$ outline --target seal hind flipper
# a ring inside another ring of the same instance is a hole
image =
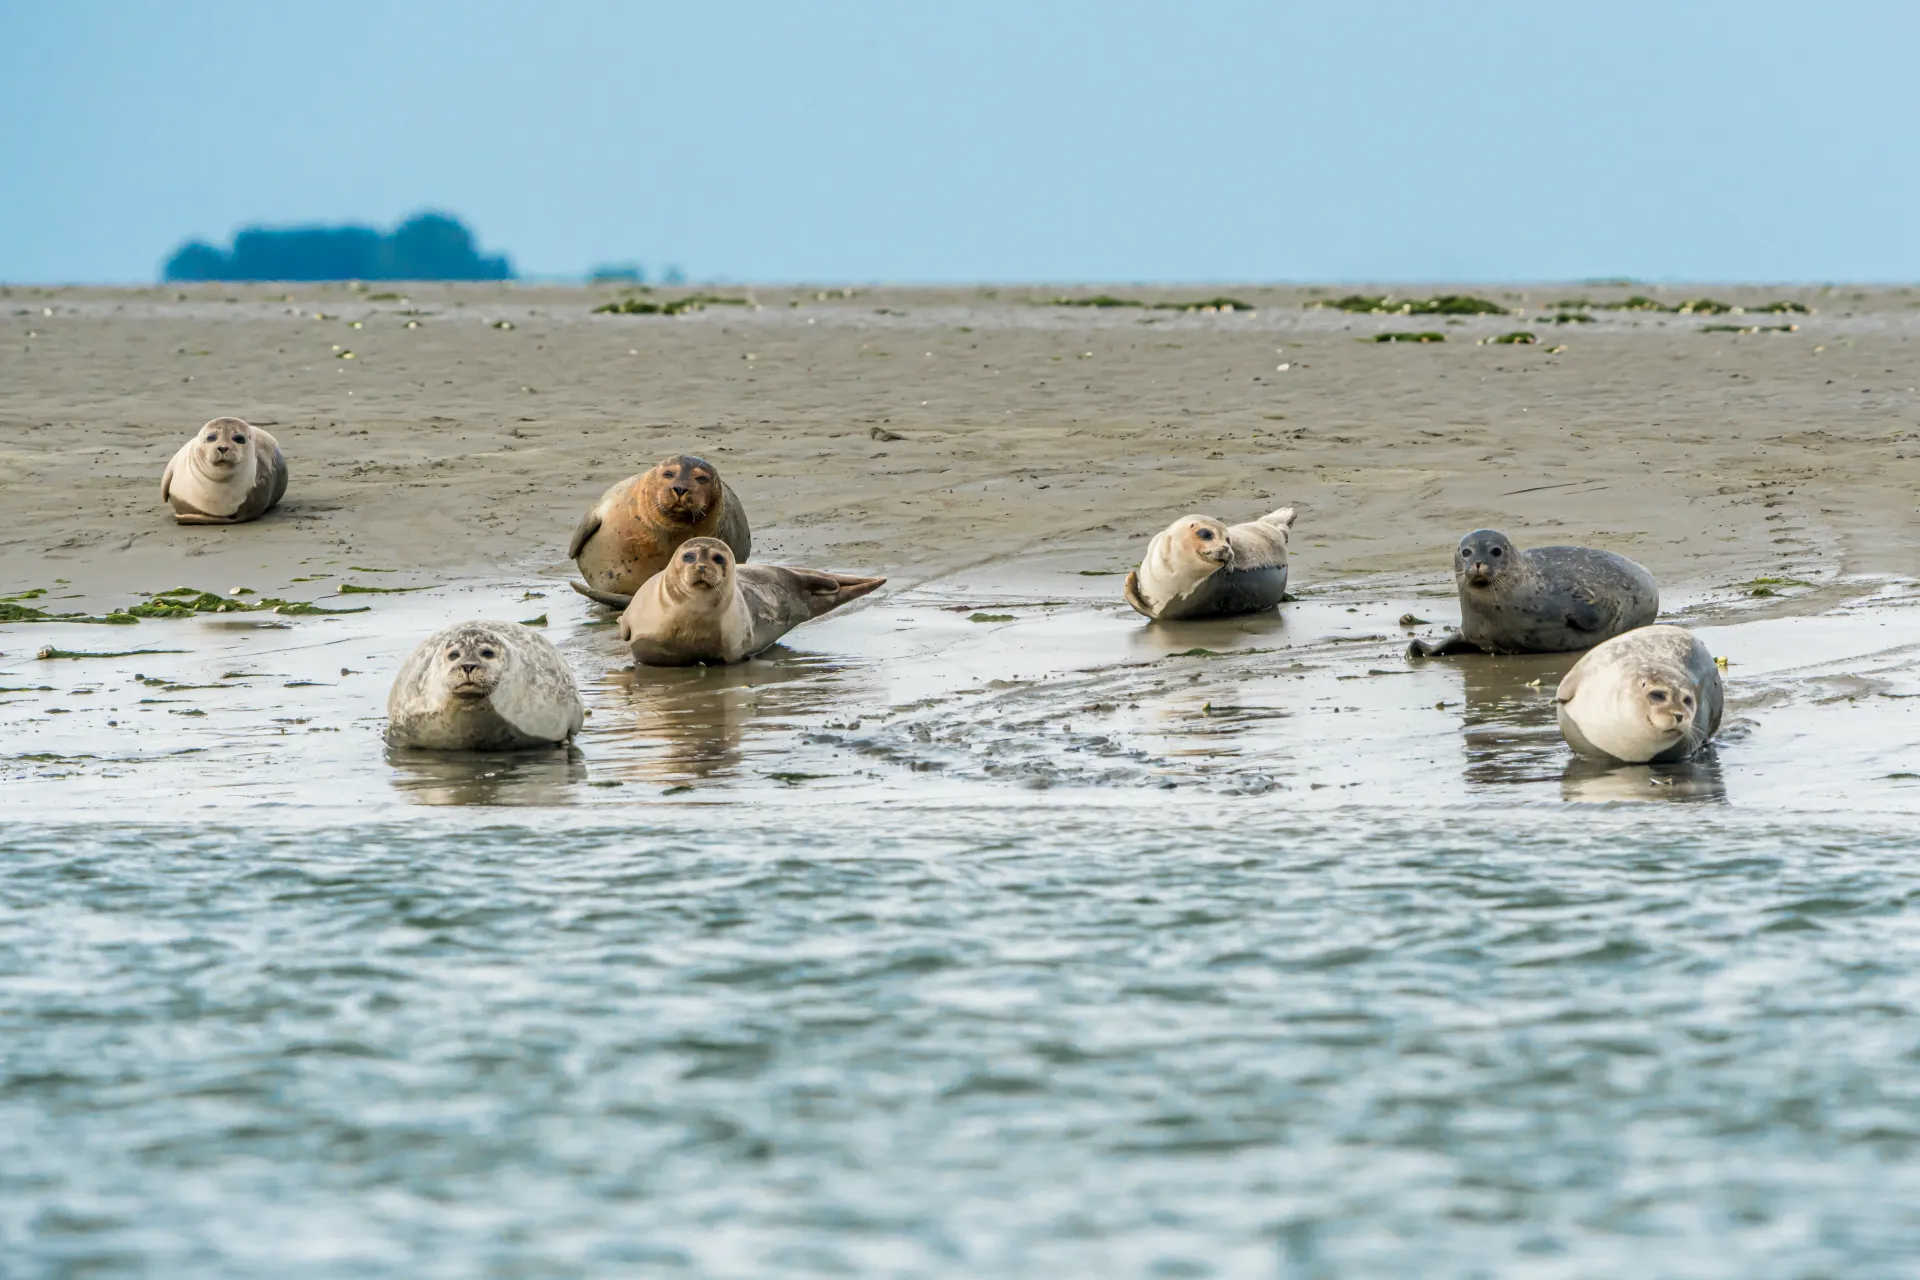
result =
[[[1138,588],[1137,570],[1132,570],[1127,573],[1123,588],[1124,595],[1129,605],[1142,615],[1152,619],[1154,614]]]
[[[1565,618],[1568,628],[1583,633],[1590,633],[1602,630],[1606,624],[1606,620],[1597,607],[1593,603],[1575,596],[1569,603],[1565,612]]]
[[[577,526],[571,537],[568,548],[568,558],[577,560],[586,543],[601,526],[602,518],[598,505],[588,511]]]
[[[885,577],[866,578],[803,569],[791,570],[805,590],[807,606],[812,617],[817,617],[855,599],[859,598],[885,584]]]
[[[579,594],[608,607],[623,610],[631,603],[633,596],[598,590],[578,581],[570,581],[569,585]]]

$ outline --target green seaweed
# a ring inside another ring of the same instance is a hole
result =
[[[1016,620],[1015,616],[1011,614],[996,614],[981,612],[975,612],[967,620],[977,623],[987,623],[1008,622]]]
[[[1101,294],[1086,298],[1054,297],[1048,305],[1059,306],[1101,308],[1099,309],[1131,307],[1145,308],[1148,304],[1140,300],[1119,298],[1112,295]]]
[[[354,614],[371,611],[369,606],[362,606],[353,608],[331,609],[307,602],[286,602],[269,600],[261,603],[273,605],[276,613],[285,616],[335,615]]]
[[[1699,327],[1699,333],[1717,333],[1754,334],[1769,332],[1789,333],[1798,331],[1797,324],[1765,325],[1712,324]]]
[[[1166,302],[1152,304],[1151,309],[1191,312],[1211,310],[1224,312],[1257,310],[1254,306],[1237,299],[1222,296],[1193,302]]]
[[[1142,300],[1122,298],[1106,294],[1100,294],[1085,298],[1054,297],[1043,305],[1096,308],[1100,309],[1129,307],[1153,310],[1192,312],[1211,310],[1226,312],[1235,311],[1255,311],[1256,307],[1241,300],[1224,296],[1192,301],[1174,301],[1151,303]]]
[[[374,568],[375,567],[348,565],[348,569],[354,571],[376,573],[395,573],[400,571],[396,569]],[[330,575],[317,575],[320,576],[332,576]]]
[[[651,302],[632,297],[604,304],[593,309],[593,314],[646,315],[678,315],[716,305],[747,306],[748,299],[706,294],[696,294],[662,303]]]
[[[1527,331],[1514,331],[1485,340],[1490,344],[1497,345],[1532,345],[1538,342],[1536,335]]]
[[[1207,657],[1218,656],[1216,651],[1197,646],[1184,651],[1169,655],[1173,657]]]
[[[1551,317],[1545,318],[1548,323],[1559,324],[1589,324],[1595,322],[1592,316],[1576,312],[1562,312]]]
[[[1414,343],[1434,343],[1447,341],[1445,335],[1439,332],[1425,331],[1423,332],[1388,332],[1377,334],[1371,340],[1377,343],[1409,342]]]
[[[531,627],[545,627],[549,625],[548,615],[544,613],[535,617],[521,621],[520,625]]]
[[[394,594],[414,592],[429,589],[428,587],[380,587],[364,586],[348,583],[341,583],[337,589],[337,593],[342,595],[353,594]]]
[[[1811,314],[1811,308],[1798,302],[1781,300],[1759,306],[1746,308],[1747,312],[1771,314],[1793,313],[1798,314]]]
[[[132,656],[175,654],[184,653],[189,651],[174,649],[146,649],[126,651],[70,651],[47,645],[37,652],[36,657],[41,660],[102,658],[118,658]]]
[[[788,785],[796,785],[805,782],[827,778],[832,775],[820,775],[791,771],[780,771],[776,772],[768,772],[764,776]]]
[[[1510,308],[1483,298],[1467,295],[1439,295],[1431,298],[1396,301],[1389,295],[1359,295],[1355,294],[1331,301],[1322,300],[1306,303],[1307,308],[1331,308],[1353,313],[1369,313],[1415,315],[1504,315],[1510,313]]]

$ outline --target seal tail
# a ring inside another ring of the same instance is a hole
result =
[[[611,608],[623,610],[631,603],[632,596],[598,590],[578,581],[570,581],[569,585],[579,594]]]
[[[888,580],[883,577],[859,577],[807,570],[803,575],[805,582],[807,603],[811,617],[817,617],[876,590]]]
[[[1277,510],[1260,518],[1260,523],[1276,526],[1281,529],[1290,531],[1296,517],[1296,508],[1286,507]]]

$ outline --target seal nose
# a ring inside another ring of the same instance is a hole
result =
[[[461,663],[459,668],[463,674],[470,676],[481,668],[479,664],[469,663]]]
[[[689,488],[683,485],[676,484],[671,487],[673,494],[677,497],[684,497],[690,492]]]
[[[228,452],[230,446],[223,444],[221,444],[216,446],[217,453],[224,454]]]

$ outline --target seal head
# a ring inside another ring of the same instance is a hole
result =
[[[1492,529],[1480,529],[1466,535],[1460,542],[1456,559],[1456,578],[1462,590],[1484,591],[1497,590],[1501,577],[1518,562],[1519,553],[1507,536]]]

